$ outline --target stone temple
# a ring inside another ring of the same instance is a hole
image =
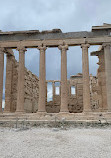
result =
[[[22,31],[4,32],[0,31],[0,113],[1,111],[0,118],[11,116],[29,116],[37,118],[37,116],[44,116],[49,114],[53,116],[55,115],[62,116],[66,116],[66,117],[74,120],[77,116],[79,119],[81,115],[82,116],[87,119],[91,116],[95,118],[101,114],[105,117],[111,118],[111,24],[104,24],[101,26],[93,26],[91,32],[84,31],[82,32],[72,32],[64,33],[59,29],[54,29],[50,31],[44,31],[40,32],[37,30]],[[57,47],[61,53],[61,80],[46,80],[45,55],[45,51],[50,47]],[[69,46],[80,46],[82,55],[82,73],[78,73],[76,76],[71,76],[69,80],[67,80],[67,51]],[[25,53],[28,48],[35,48],[39,50],[40,53],[39,78],[30,71],[25,68]],[[99,60],[98,65],[97,76],[89,75],[89,69],[88,48],[92,45],[100,45],[99,50],[91,53],[91,56],[98,56]],[[5,107],[3,112],[2,110],[3,83],[4,62],[4,52],[7,58],[6,69],[5,96]],[[47,101],[47,85],[49,82],[52,84],[53,90],[53,96],[51,101]],[[12,49],[17,49],[19,52],[19,62],[17,62],[14,56]],[[57,82],[59,86],[55,86]]]

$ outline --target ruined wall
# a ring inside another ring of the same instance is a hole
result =
[[[106,88],[106,84],[105,65],[104,52],[102,49],[97,55],[99,59],[99,62],[97,63],[99,66],[98,70],[97,71],[97,83],[94,85],[92,85],[92,91],[94,95],[93,94],[92,98],[95,102],[95,110],[103,111],[107,111],[107,103]],[[97,109],[96,107],[97,105]]]
[[[52,97],[53,100],[48,102],[46,99],[46,111],[49,113],[59,113],[60,112],[60,108],[61,96],[61,88],[59,85],[59,94],[57,95],[55,91],[56,91],[55,81],[54,83],[53,81],[53,99]],[[47,91],[47,87],[46,90]],[[58,87],[58,86],[57,85],[57,87]],[[47,93],[48,92],[46,92],[46,93]]]
[[[83,75],[79,74],[75,76],[73,76],[71,77],[69,81],[68,79],[68,103],[69,101],[68,108],[70,113],[81,113],[83,110],[83,91],[82,76]],[[53,100],[54,101],[47,102],[46,107],[46,111],[49,113],[53,112],[58,113],[60,111],[61,95],[61,91],[59,95],[56,95],[54,91]],[[74,86],[75,88],[76,92],[75,94],[71,94],[71,86]]]
[[[5,109],[3,109],[7,112],[8,111],[15,112],[16,108],[17,98],[17,88],[18,72],[18,64],[14,57],[15,56],[9,55],[7,55],[7,59],[6,70],[6,76],[5,91]]]
[[[9,101],[10,103],[10,108],[11,112],[15,112],[17,103],[17,89],[18,73],[18,67],[19,65],[17,61],[16,61],[14,56],[11,56],[9,61],[8,59],[7,62],[7,66],[6,75],[7,79],[6,82],[5,99],[5,108],[6,112],[7,107],[9,107]],[[24,86],[25,90],[24,101],[24,108],[26,112],[36,112],[37,110],[38,104],[39,92],[39,88],[38,84],[39,80],[36,75],[32,74],[32,72],[28,71],[25,67],[25,82]],[[9,75],[10,73],[11,82],[9,82]],[[9,87],[11,87],[11,94],[9,91]],[[10,63],[12,65],[11,69],[7,67],[10,67]]]
[[[70,113],[79,113],[83,112],[83,83],[82,74],[80,73],[76,75],[70,77],[70,80],[68,80],[68,108]],[[100,111],[100,108],[99,104],[101,103],[99,98],[99,101],[98,102],[98,98],[102,97],[100,96],[99,95],[99,90],[97,94],[98,83],[98,80],[96,76],[94,76],[90,75],[90,92],[91,108],[94,112],[95,111],[99,109]],[[53,92],[54,93],[53,98],[53,100],[46,103],[46,111],[49,113],[55,113],[53,112],[58,113],[60,111],[61,97],[61,93],[58,95],[55,94],[55,92]],[[72,86],[75,87],[75,94],[72,94],[71,92],[71,88]],[[54,86],[54,91],[55,91],[55,87]]]
[[[83,85],[82,74],[77,74],[79,75],[72,76],[70,77],[69,86],[69,112],[74,113],[81,113],[83,110]],[[75,88],[75,95],[73,94],[71,94],[71,87],[74,86]]]
[[[98,98],[102,96],[98,96],[97,90],[98,92],[98,85],[97,87],[98,83],[98,79],[96,75],[95,77],[91,75],[90,76],[90,95],[91,107],[92,111],[96,111],[99,110],[101,102],[100,102]]]
[[[25,69],[25,99],[24,97],[25,101],[24,108],[26,112],[36,112],[38,108],[39,91],[39,87],[38,83],[39,81],[38,77],[33,74],[32,73],[31,71],[27,71],[27,69]]]

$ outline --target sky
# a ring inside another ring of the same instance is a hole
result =
[[[54,0],[0,0],[0,30],[5,31],[9,31],[32,30],[51,30],[55,28],[61,29],[63,33],[67,32],[86,31],[91,31],[92,26],[102,25],[104,23],[111,23],[111,0]],[[46,80],[59,80],[60,78],[61,56],[59,48],[48,48],[46,51]],[[67,76],[69,80],[70,75],[74,75],[82,71],[82,51],[79,45],[78,47],[69,47],[69,50],[67,52]],[[39,51],[36,49],[27,49],[25,57],[25,66],[35,74],[39,77]],[[90,57],[90,52],[98,49],[99,46],[91,46],[89,49],[89,63],[90,73],[96,76],[96,71],[98,67],[96,63],[98,62],[97,57]],[[15,56],[18,61],[18,52],[14,51]],[[5,84],[5,69],[4,71],[4,86]],[[5,68],[6,66],[6,58],[5,60]],[[5,93],[5,87],[4,90]]]

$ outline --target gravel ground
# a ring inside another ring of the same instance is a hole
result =
[[[51,128],[33,128],[26,130],[20,130],[5,128],[0,128],[0,158],[111,158],[111,128],[104,129],[90,128],[86,129],[84,128],[70,128],[67,130],[63,130]]]

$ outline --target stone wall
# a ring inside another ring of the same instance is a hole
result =
[[[68,86],[69,84],[68,88],[69,86],[69,112],[74,113],[81,113],[83,110],[83,85],[82,74],[78,74],[74,76],[71,76],[69,82]],[[71,87],[74,86],[75,88],[75,95],[71,93]]]
[[[83,112],[83,83],[82,74],[80,73],[78,74],[70,77],[70,80],[68,80],[68,108],[70,113],[79,113]],[[90,92],[91,108],[94,112],[95,111],[99,109],[100,111],[100,105],[99,107],[100,102],[98,101],[100,96],[99,96],[97,92],[98,78],[95,76],[90,75]],[[46,111],[49,113],[54,113],[52,112],[58,113],[60,111],[61,95],[62,94],[56,95],[54,92],[53,99],[53,100],[46,103]],[[71,92],[71,88],[72,86],[75,87],[75,94],[72,94]],[[96,89],[94,88],[96,87]]]
[[[17,89],[18,73],[18,64],[14,57],[15,56],[8,56],[7,54],[7,59],[6,72],[6,76],[5,91],[5,111],[8,111],[15,112],[16,108],[17,100]]]
[[[69,102],[68,107],[70,113],[81,113],[83,110],[83,89],[82,78],[82,74],[79,74],[75,76],[71,76],[70,80],[68,80],[68,104]],[[47,102],[46,107],[46,111],[49,113],[53,112],[58,113],[60,110],[61,97],[61,93],[58,95],[54,94],[56,93],[54,91],[53,100],[54,101]],[[71,94],[71,87],[74,86],[75,88],[75,92],[76,90],[75,94]],[[61,88],[60,86],[60,90],[61,92]]]
[[[10,56],[10,60],[9,61],[7,56],[7,61],[6,78],[7,78],[6,82],[5,99],[5,111],[7,111],[7,109],[9,106],[9,101],[10,103],[10,108],[11,112],[15,112],[17,103],[17,89],[18,73],[18,67],[19,65],[17,61],[16,61],[14,56]],[[24,108],[26,112],[36,112],[37,110],[38,104],[39,92],[39,88],[38,84],[39,80],[38,77],[31,72],[29,71],[25,68],[25,82],[24,86],[25,90],[24,105]],[[9,91],[9,87],[11,87],[11,94]],[[11,77],[11,82],[9,82],[9,80]]]
[[[98,55],[99,61],[97,64],[99,65],[99,67],[97,71],[97,83],[93,85],[92,86],[92,90],[93,94],[92,98],[95,102],[95,106],[99,107],[95,109],[97,110],[98,109],[100,111],[107,111],[107,102],[106,87],[106,80],[105,69],[105,65],[104,52],[102,48],[101,50],[95,53],[96,55],[97,57]],[[92,55],[94,55],[93,53]]]
[[[36,112],[38,108],[36,107],[38,107],[39,91],[39,86],[38,84],[39,80],[37,76],[31,73],[33,72],[29,71],[26,69],[25,74],[25,99],[24,97],[25,101],[24,107],[26,112]]]

